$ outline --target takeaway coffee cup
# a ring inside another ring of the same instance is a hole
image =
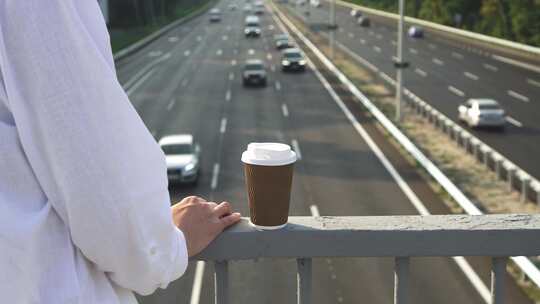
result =
[[[282,228],[287,224],[293,173],[293,167],[296,160],[296,155],[289,145],[278,143],[250,143],[245,151],[242,155],[250,212],[251,224],[259,229],[266,230],[270,230]]]

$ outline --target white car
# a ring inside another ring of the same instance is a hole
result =
[[[318,0],[310,0],[311,7],[312,6],[316,8],[322,7],[321,6],[321,2]]]
[[[470,127],[493,127],[501,129],[504,129],[506,124],[505,111],[500,106],[497,101],[490,99],[470,99],[458,107],[458,119],[466,124]]]
[[[199,178],[200,164],[199,160],[200,150],[199,145],[194,142],[192,135],[189,134],[168,135],[159,140],[159,144],[166,157],[167,173],[169,182],[189,183],[196,184]]]

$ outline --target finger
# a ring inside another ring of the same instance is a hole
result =
[[[207,201],[203,198],[198,196],[189,196],[185,198],[187,200],[194,203],[203,203]]]
[[[218,205],[214,208],[214,212],[218,218],[220,218],[231,213],[231,208],[230,203],[226,202],[222,202],[222,203]]]
[[[206,202],[207,206],[211,209],[209,210],[214,210],[218,205],[214,202]]]
[[[231,214],[230,214],[223,217],[220,220],[223,225],[223,228],[225,228],[234,224],[238,222],[241,218],[241,214],[236,212]]]

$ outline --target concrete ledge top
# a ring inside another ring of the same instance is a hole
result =
[[[524,256],[540,255],[540,215],[434,215],[432,216],[378,216],[356,217],[289,217],[289,224],[281,230],[269,231],[259,231],[250,225],[246,218],[220,235],[211,245],[194,259],[199,260],[233,260],[263,258],[321,257],[426,256]]]

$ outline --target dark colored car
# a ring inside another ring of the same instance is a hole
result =
[[[363,27],[368,27],[372,24],[371,23],[370,19],[366,16],[360,16],[357,20],[357,24]]]
[[[242,75],[243,79],[243,86],[261,86],[265,87],[267,84],[267,75],[265,66],[262,60],[254,59],[250,59],[252,60],[247,60],[244,66]]]
[[[306,65],[306,61],[302,53],[299,49],[295,48],[290,48],[292,49],[287,49],[283,51],[281,63],[282,69],[283,72],[290,71],[305,71]]]

